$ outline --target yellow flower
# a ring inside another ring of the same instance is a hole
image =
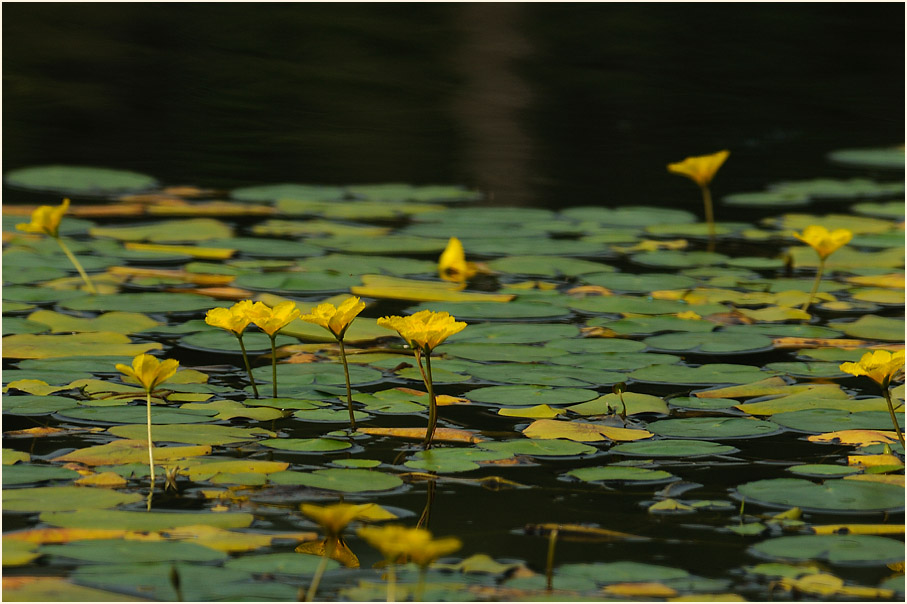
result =
[[[245,300],[235,303],[231,308],[215,308],[207,311],[205,321],[207,324],[227,330],[238,336],[242,334],[251,321],[251,316],[248,314],[253,306],[252,300]]]
[[[457,322],[449,313],[424,310],[407,317],[393,316],[379,318],[377,324],[383,327],[396,330],[412,347],[417,348],[428,354],[448,337],[459,332],[468,325],[464,322]]]
[[[840,370],[855,376],[866,376],[873,380],[883,389],[887,389],[894,376],[905,367],[905,351],[901,350],[893,353],[883,350],[878,350],[865,353],[858,363],[847,362],[840,364]]]
[[[270,336],[274,336],[278,331],[286,326],[300,315],[300,311],[292,300],[275,305],[274,309],[261,302],[255,302],[249,310],[248,315],[253,323]]]
[[[366,307],[365,303],[361,302],[359,297],[349,297],[337,307],[330,303],[322,303],[315,307],[311,313],[299,316],[304,321],[319,325],[331,332],[337,340],[342,340],[346,331],[354,319]]]
[[[723,150],[710,155],[696,156],[688,157],[681,162],[667,164],[668,171],[688,177],[702,187],[708,186],[719,169],[728,157],[730,152],[727,150]]]
[[[358,518],[364,517],[364,513],[374,507],[374,503],[356,505],[343,503],[339,503],[326,506],[321,506],[310,504],[301,504],[300,508],[302,513],[316,521],[323,529],[328,538],[337,538],[343,530],[349,523]]]
[[[116,364],[116,369],[128,377],[138,382],[149,393],[176,373],[179,365],[178,360],[168,359],[162,362],[153,356],[146,354],[140,354],[133,358],[132,367],[122,364]]]
[[[459,539],[451,537],[433,540],[431,533],[427,530],[419,528],[409,528],[397,525],[387,525],[380,527],[361,527],[357,534],[371,545],[380,551],[387,560],[394,561],[404,556],[408,556],[413,562],[421,566],[428,566],[431,562],[460,548],[462,544]]]
[[[16,229],[30,233],[42,233],[57,238],[60,223],[70,204],[70,200],[66,197],[60,206],[49,206],[43,205],[34,210],[32,214],[30,223],[22,223],[16,225]]]
[[[825,227],[817,225],[810,225],[805,228],[802,234],[795,232],[793,234],[796,238],[806,243],[813,248],[822,260],[826,258],[835,251],[849,242],[852,238],[853,234],[850,230],[842,228],[829,232]]]
[[[439,259],[439,274],[442,279],[455,282],[465,282],[476,274],[476,268],[474,263],[466,261],[464,249],[459,239],[455,237],[451,237],[445,249]]]

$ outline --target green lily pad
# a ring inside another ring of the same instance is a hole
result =
[[[162,348],[162,344],[150,342],[133,343],[127,335],[110,332],[96,332],[92,333],[79,333],[68,335],[50,335],[20,334],[3,337],[3,353],[5,358],[45,358],[63,356],[90,356],[115,355],[133,356]]]
[[[766,336],[755,334],[726,333],[720,332],[682,333],[674,333],[651,336],[643,341],[650,349],[674,352],[695,352],[713,354],[726,354],[759,352],[772,349],[772,339]]]
[[[272,202],[283,199],[293,200],[340,201],[349,195],[345,188],[333,186],[298,184],[291,184],[280,184],[253,186],[235,189],[230,192],[230,197],[237,200],[246,201]]]
[[[47,310],[40,310],[29,314],[29,320],[46,325],[55,333],[64,332],[111,332],[127,334],[144,331],[161,324],[161,323],[143,314],[126,312],[113,312],[102,314],[93,318],[82,318]]]
[[[481,239],[470,242],[470,252],[485,255],[501,255],[514,256],[537,255],[554,255],[563,257],[580,256],[593,256],[601,253],[601,245],[595,242],[566,239],[543,239],[536,236],[526,236],[528,237],[497,238]]]
[[[483,449],[514,455],[526,455],[536,457],[570,457],[595,453],[597,449],[592,446],[568,440],[558,439],[517,439],[492,442],[483,442],[478,445]]]
[[[91,529],[103,528],[136,531],[161,531],[185,526],[204,525],[225,529],[236,528],[245,528],[251,525],[254,519],[252,514],[244,512],[175,512],[133,511],[102,509],[80,509],[76,511],[58,511],[44,512],[39,516],[40,521],[56,527]],[[83,487],[68,487],[74,489],[107,491],[102,489],[91,489]]]
[[[311,244],[334,251],[368,255],[373,254],[383,255],[392,254],[440,254],[444,249],[446,242],[440,239],[421,237],[396,235],[394,236],[372,237],[335,237],[312,239]]]
[[[673,438],[707,438],[719,440],[724,439],[761,437],[776,434],[780,429],[779,425],[770,421],[747,418],[712,417],[694,417],[692,418],[666,419],[653,422],[647,426],[650,431],[661,436]]]
[[[854,213],[875,217],[884,218],[899,219],[903,220],[905,213],[905,205],[903,201],[875,202],[868,201],[855,204],[850,208]]]
[[[224,564],[224,568],[239,571],[257,574],[278,575],[313,575],[321,561],[321,557],[317,556],[281,552],[267,554],[249,555],[229,560]],[[339,563],[333,560],[327,560],[326,570],[332,570],[339,567]]]
[[[378,201],[404,201],[444,203],[475,201],[479,200],[483,197],[480,192],[453,185],[425,185],[419,186],[401,183],[384,183],[380,184],[352,185],[346,188],[351,193],[357,197]]]
[[[576,326],[563,324],[491,323],[470,325],[469,328],[449,337],[446,342],[473,342],[507,344],[539,343],[560,339],[573,338],[579,335],[579,330]]]
[[[143,563],[181,561],[206,562],[218,561],[227,558],[227,554],[190,542],[144,541],[116,539],[96,539],[98,540],[75,541],[61,545],[46,545],[39,548],[40,553],[91,562],[114,563]]]
[[[659,250],[634,254],[631,258],[633,262],[645,266],[679,269],[723,264],[728,260],[728,256],[716,252],[698,251]]]
[[[74,479],[80,476],[77,472],[66,468],[52,466],[32,464],[24,464],[20,463],[4,468],[2,474],[2,485],[8,486],[33,483],[51,480]]]
[[[569,363],[562,365],[545,365],[529,363],[496,363],[488,365],[481,365],[468,371],[470,375],[481,380],[511,384],[541,386],[585,387],[609,383],[613,384],[623,381],[624,377],[622,373],[607,371],[602,371],[596,368],[583,366],[575,366]]]
[[[902,341],[906,322],[902,319],[872,315],[865,315],[854,321],[850,322],[840,321],[830,321],[829,325],[842,331],[847,335],[852,337],[886,341]]]
[[[691,575],[685,570],[671,567],[628,561],[613,562],[579,563],[563,564],[557,568],[557,574],[575,577],[587,577],[599,584],[635,582],[656,582],[687,578]]]
[[[824,478],[825,477],[837,477],[861,473],[860,469],[852,466],[831,464],[800,464],[787,468],[787,471],[799,476],[814,477]]]
[[[346,384],[342,365],[338,363],[308,363],[306,364],[278,364],[277,371],[277,378],[278,386],[327,385],[337,384],[342,385]],[[360,385],[381,380],[381,372],[371,368],[352,365],[348,368],[351,384]],[[272,376],[272,369],[271,365],[264,365],[253,369],[253,375],[260,388],[266,390],[269,386],[262,386],[263,383],[270,383]]]
[[[147,241],[157,243],[197,242],[229,237],[232,235],[232,228],[218,220],[207,218],[187,218],[178,220],[162,221],[149,224],[103,227],[97,226],[90,228],[89,233],[94,237],[103,237],[115,239],[122,241]],[[210,247],[229,247],[212,245]]]
[[[767,372],[757,367],[745,365],[723,364],[707,364],[695,368],[678,365],[655,365],[639,369],[630,373],[628,377],[634,380],[642,382],[663,383],[690,385],[744,384],[755,382],[766,377]]]
[[[407,467],[421,471],[447,473],[463,472],[477,469],[481,467],[477,462],[484,461],[492,461],[510,458],[512,454],[506,451],[493,451],[475,448],[436,448],[418,452],[409,460],[403,464]]]
[[[827,154],[828,159],[833,162],[845,165],[866,168],[887,168],[895,170],[903,170],[905,163],[905,151],[903,146],[897,147],[859,148],[835,150]]]
[[[146,313],[167,313],[205,310],[220,306],[230,306],[225,302],[213,300],[207,296],[185,293],[171,293],[146,292],[142,293],[130,293],[108,294],[97,296],[84,296],[63,302],[61,306],[70,310],[91,311],[126,311]]]
[[[725,196],[721,199],[724,205],[750,207],[794,207],[806,205],[810,203],[811,199],[809,195],[803,192],[782,190],[780,191],[765,191],[737,193]]]
[[[459,320],[488,319],[544,319],[562,318],[569,315],[569,311],[565,308],[539,302],[530,302],[514,301],[508,303],[486,302],[472,302],[444,303],[430,302],[422,303],[410,308],[409,312],[414,313],[424,310],[440,311],[448,312]]]
[[[734,446],[724,445],[708,441],[688,440],[650,440],[644,441],[622,443],[611,448],[610,452],[628,455],[650,457],[691,457],[721,455],[728,455],[739,451]]]
[[[321,409],[303,410],[297,411],[293,413],[293,417],[304,421],[315,422],[338,423],[349,423],[349,414],[348,409],[339,409],[319,408]],[[370,419],[371,416],[367,413],[358,410],[354,410],[354,419],[361,422]]]
[[[642,316],[615,320],[611,320],[598,318],[589,320],[588,325],[602,327],[613,331],[622,336],[635,336],[648,335],[663,332],[709,332],[717,328],[716,324],[706,320],[684,319],[671,316]]]
[[[83,297],[86,294],[80,290],[74,289],[69,290],[61,289],[55,289],[43,287],[19,286],[9,286],[3,288],[2,293],[4,301],[36,303],[59,302],[75,298]]]
[[[711,410],[728,409],[738,404],[737,400],[724,398],[704,398],[685,396],[687,397],[676,397],[672,398],[667,402],[672,406],[687,409],[694,409]]]
[[[567,408],[571,412],[586,416],[591,415],[607,415],[622,412],[625,404],[628,416],[641,413],[657,413],[667,415],[669,410],[664,400],[659,397],[641,393],[629,392],[624,392],[622,396],[623,400],[623,405],[620,397],[616,394],[608,394],[586,402],[571,406]]]
[[[4,179],[9,186],[34,190],[58,192],[68,194],[113,194],[147,189],[156,185],[156,180],[150,176],[130,171],[93,167],[58,165],[48,165],[23,168],[8,172]]]
[[[452,343],[443,345],[440,349],[445,355],[479,361],[499,361],[534,362],[547,360],[557,356],[565,355],[566,351],[536,346],[527,346],[518,344],[472,343],[466,343]]]
[[[826,560],[833,564],[882,564],[899,561],[904,557],[903,541],[872,535],[803,535],[780,537],[761,542],[751,547],[750,551],[762,557],[787,560]]]
[[[554,388],[543,386],[509,385],[507,386],[492,386],[474,389],[466,393],[466,397],[473,401],[490,404],[508,406],[533,406],[541,404],[556,405],[572,404],[587,401],[597,397],[598,393],[593,390],[574,388]]]
[[[572,353],[609,354],[614,353],[614,357],[620,355],[616,354],[635,353],[645,350],[645,344],[636,341],[614,338],[581,338],[579,339],[569,339],[555,340],[548,343],[546,347],[562,350]],[[596,320],[592,319],[590,325]],[[567,359],[572,357],[560,357]]]
[[[142,500],[143,496],[137,493],[123,493],[106,489],[89,488],[73,486],[47,486],[16,489],[4,489],[2,494],[4,511],[32,512],[48,512],[93,509],[105,509]]]
[[[793,377],[808,378],[814,379],[819,378],[837,378],[849,375],[839,370],[839,363],[831,362],[778,362],[776,363],[769,363],[765,367],[770,370]]]
[[[276,438],[260,441],[260,444],[270,448],[287,451],[318,453],[338,451],[351,448],[351,443],[335,439],[327,438],[309,438],[305,439],[287,438]]]
[[[635,293],[646,293],[658,290],[687,289],[696,285],[697,280],[690,277],[675,274],[659,273],[632,274],[628,273],[605,273],[603,274],[589,274],[582,277],[584,283],[601,286],[611,290]]]
[[[666,223],[679,224],[692,223],[697,220],[695,214],[687,211],[661,207],[634,206],[613,208],[608,208],[596,206],[582,206],[565,209],[561,212],[562,216],[571,220],[590,221],[599,223],[610,227],[637,226],[641,227],[656,224]]]
[[[489,268],[495,272],[532,277],[549,277],[570,276],[570,277],[592,273],[601,273],[612,272],[616,270],[607,265],[583,259],[566,257],[561,258],[548,255],[527,255],[525,256],[510,256],[496,259],[488,263]]]
[[[869,179],[855,178],[846,180],[842,179],[822,179],[780,182],[770,186],[773,191],[807,195],[813,198],[844,199],[894,195],[904,195],[904,181],[896,182],[880,183]]]
[[[310,472],[288,471],[276,472],[269,475],[269,482],[279,485],[302,485],[314,488],[350,493],[394,490],[403,484],[401,479],[393,475],[373,470],[362,469],[330,468]]]
[[[892,421],[887,411],[868,411],[850,412],[845,409],[828,409],[818,408],[772,414],[772,421],[783,426],[796,430],[811,433],[821,433],[842,430],[852,430],[856,429],[877,430],[892,429]],[[904,426],[904,416],[900,413],[899,423]]]
[[[245,428],[214,424],[204,424],[200,425],[185,423],[152,426],[152,441],[157,442],[172,442],[203,445],[223,445],[241,442],[253,441],[263,436],[274,436],[273,432],[259,428]],[[147,438],[147,428],[146,423],[110,427],[108,432],[122,438],[137,440],[143,440]],[[154,421],[156,409],[151,415]]]
[[[311,243],[277,239],[266,237],[257,238],[253,237],[230,237],[226,234],[224,237],[210,240],[204,244],[209,247],[227,248],[255,258],[297,258],[305,256],[318,256],[323,254],[323,249]]]
[[[693,311],[701,315],[723,312],[727,309],[719,304],[713,304],[691,305],[679,300],[659,300],[640,297],[620,296],[614,296],[592,297],[570,302],[570,308],[587,313],[606,313],[611,314],[630,313],[648,315],[670,314]]]
[[[344,254],[333,253],[322,256],[302,259],[298,264],[304,271],[334,271],[341,274],[352,275],[375,274],[384,274],[403,277],[417,275],[434,275],[437,271],[437,264],[433,262],[402,257]]]
[[[587,467],[570,471],[566,474],[585,482],[614,481],[639,482],[660,482],[677,478],[668,472],[661,470],[655,470],[637,467],[610,465],[612,466],[603,466]]]
[[[796,507],[818,511],[861,512],[866,513],[904,509],[904,488],[896,485],[840,479],[830,479],[821,484],[798,478],[778,478],[750,482],[737,487],[737,491],[746,501],[771,506]]]
[[[233,286],[254,290],[261,290],[272,293],[285,295],[307,293],[315,293],[341,291],[345,292],[352,286],[359,285],[360,277],[343,274],[337,274],[326,272],[286,273],[267,272],[265,273],[240,275],[233,282]]]
[[[2,398],[2,409],[3,413],[18,415],[42,415],[59,411],[78,407],[79,403],[73,399],[55,395],[41,396],[33,395],[11,396],[4,395]]]
[[[59,414],[70,419],[92,422],[107,423],[137,424],[146,420],[146,404],[141,405],[90,407],[83,407],[60,410]],[[166,408],[152,408],[152,424],[196,424],[210,421],[210,415],[194,411]]]
[[[181,345],[191,349],[214,352],[225,353],[241,354],[241,349],[238,339],[231,333],[220,329],[214,330],[209,330],[190,334],[180,339]],[[243,343],[249,355],[269,353],[271,344],[269,336],[264,333],[250,330],[243,334]],[[298,343],[297,339],[280,334],[276,338],[276,347]]]

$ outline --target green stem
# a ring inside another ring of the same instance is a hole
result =
[[[555,547],[559,529],[555,528],[551,530],[549,537],[549,544],[546,569],[546,589],[550,592],[553,587],[553,567],[555,551]]]
[[[424,444],[425,448],[429,448],[435,431],[438,417],[437,410],[437,406],[433,386],[430,361],[430,352],[425,353],[425,361],[426,365],[425,372],[425,382],[428,392],[430,408],[429,411],[429,419]]]
[[[256,383],[254,379],[248,358],[246,349],[243,341],[242,334],[235,334],[238,340],[240,345],[245,366],[248,375],[253,389],[254,394],[256,399],[259,398],[259,394]]]
[[[820,258],[820,260],[814,284],[808,297],[801,308],[801,311],[806,312],[818,291],[823,273],[825,264],[825,258]]]
[[[59,236],[55,238],[64,253],[75,267],[85,283],[90,293],[97,295],[98,291],[97,290],[88,277],[82,266],[74,255],[64,243],[61,237]]]
[[[424,565],[419,567],[419,577],[417,587],[414,595],[413,602],[420,602],[424,601],[425,580],[426,578],[427,566]]]
[[[389,560],[387,565],[388,571],[387,601],[388,602],[395,602],[396,582],[396,576],[395,569],[393,561]]]
[[[338,338],[339,347],[346,381],[347,398],[351,429],[354,433],[356,429],[353,406],[349,373],[344,344],[342,338]]]
[[[272,335],[269,335],[271,344],[272,358],[272,387],[273,397],[277,398],[277,379],[276,340],[276,334]]]
[[[312,583],[306,595],[305,600],[307,602],[313,601],[322,577],[325,571],[328,561],[334,550],[337,543],[335,540],[327,539],[325,545],[325,551],[313,577]]]
[[[886,386],[885,388],[882,388],[883,394],[886,400],[891,419],[899,441],[903,449],[905,444],[905,440],[897,419],[893,406],[889,390]]]
[[[710,191],[708,186],[701,186],[705,211],[705,215],[708,227],[710,240],[708,251],[714,251],[715,247],[715,238],[716,238],[714,217],[712,200]]]
[[[147,439],[149,459],[150,477],[150,489],[148,503],[148,508],[150,511],[151,501],[150,496],[153,491],[155,482],[155,476],[153,460],[153,454],[151,412],[151,393],[150,390],[146,392],[147,430]]]
[[[434,478],[427,482],[427,498],[425,507],[424,507],[416,526],[418,528],[427,528],[429,521],[436,490],[436,483]]]

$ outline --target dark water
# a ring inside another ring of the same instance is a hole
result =
[[[227,187],[272,182],[362,183],[366,182],[459,183],[493,193],[497,202],[517,205],[664,204],[686,185],[664,170],[667,162],[728,147],[733,153],[715,185],[716,195],[760,188],[772,180],[842,174],[822,157],[835,148],[902,144],[904,129],[904,8],[898,4],[308,4],[214,4],[8,3],[3,5],[3,170],[43,163],[100,165],[148,172],[165,182]]]

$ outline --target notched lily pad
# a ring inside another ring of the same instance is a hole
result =
[[[779,478],[754,481],[738,486],[736,492],[750,502],[773,506],[794,507],[819,511],[858,512],[864,513],[886,511],[895,511],[904,509],[904,488],[899,486],[869,482],[838,479],[830,479],[821,484],[798,478]]]

